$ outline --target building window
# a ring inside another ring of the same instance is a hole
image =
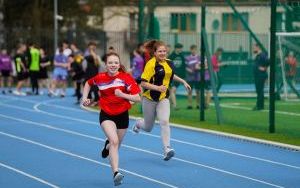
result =
[[[223,13],[222,16],[222,30],[226,32],[237,32],[246,31],[246,30],[241,21],[234,13]],[[248,13],[240,13],[240,14],[247,24],[249,19]]]
[[[171,13],[171,31],[186,32],[195,32],[197,27],[196,26],[196,14],[194,13]]]

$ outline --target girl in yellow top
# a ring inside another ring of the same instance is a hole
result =
[[[191,88],[187,82],[179,77],[174,73],[174,68],[173,64],[170,60],[166,59],[167,55],[167,48],[164,42],[160,41],[152,40],[145,44],[146,49],[151,50],[150,53],[153,57],[146,63],[144,70],[141,76],[141,85],[144,89],[142,102],[142,106],[144,117],[144,119],[137,120],[133,128],[134,133],[138,133],[141,129],[149,133],[152,130],[156,117],[158,118],[161,129],[161,135],[164,153],[164,160],[168,161],[170,159],[175,155],[175,151],[171,148],[170,143],[170,128],[169,124],[170,112],[169,91],[170,84],[173,80],[183,84],[187,90],[191,90]]]

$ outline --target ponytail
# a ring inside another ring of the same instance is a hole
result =
[[[122,64],[120,64],[120,67],[118,71],[121,72],[127,73],[125,72],[127,72],[125,66]]]

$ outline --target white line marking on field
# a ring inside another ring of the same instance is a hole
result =
[[[8,165],[4,164],[0,162],[0,166],[4,167],[5,168],[13,171],[20,174],[32,179],[33,179],[41,183],[49,186],[53,188],[59,188],[59,186],[57,186],[42,179],[32,175],[20,170]]]
[[[252,111],[252,109],[247,107],[237,106],[233,105],[221,104],[221,107],[235,109],[247,110]],[[298,113],[291,112],[281,111],[276,110],[275,112],[276,114],[280,114],[294,116],[300,116],[300,114]],[[264,112],[268,112],[270,110],[261,110]]]
[[[260,161],[269,163],[282,166],[293,168],[299,170],[300,168],[299,166],[292,165],[284,163],[271,160],[258,157],[256,157],[235,152],[231,152],[231,151],[207,146],[203,145],[197,144],[190,142],[179,140],[180,139],[171,138],[171,142],[172,141],[179,143],[206,149],[225,153],[242,157]],[[76,118],[67,117],[50,113],[45,112],[45,114],[52,116],[57,117],[63,118],[75,121],[78,121],[78,119]],[[8,105],[3,105],[5,106],[22,110],[31,111],[35,112],[35,110],[33,110],[25,108],[12,106]],[[140,134],[160,139],[160,137],[161,136],[148,133],[141,132]],[[85,123],[86,123],[94,125],[98,125],[98,123],[96,122],[85,120],[84,119]],[[38,112],[44,112],[40,110],[39,110]],[[24,121],[20,119],[19,119],[19,121]],[[38,108],[38,106],[35,107]],[[23,120],[26,121],[28,120]],[[81,122],[84,120],[80,121]]]
[[[175,157],[172,159],[175,160],[193,165],[202,167],[207,168],[211,170],[217,171],[223,173],[242,178],[268,185],[275,187],[283,187],[278,185],[277,185],[261,180],[253,178],[235,173],[225,170],[217,168],[202,164],[186,160]],[[71,134],[72,134],[88,138],[92,138],[91,139],[104,141],[104,139],[100,139],[96,137],[93,137],[88,135],[82,134],[77,132],[59,128],[54,127],[50,125],[44,124],[39,123],[26,120],[24,120],[8,116],[0,114],[0,116],[15,120],[20,121],[31,124],[34,124],[38,126],[45,127],[51,129],[57,130]],[[153,155],[160,156],[162,156],[160,154],[153,152],[130,146],[122,144],[124,145],[121,146],[133,149],[139,151],[145,152]],[[1,131],[0,133],[1,135]]]
[[[0,134],[15,139],[35,145],[45,148],[49,150],[61,153],[68,156],[71,156],[78,159],[87,161],[104,166],[110,168],[110,165],[105,163],[99,162],[95,160],[70,152],[63,150],[47,145],[34,141],[21,137],[0,131]],[[168,187],[174,188],[178,188],[179,187],[169,184],[165,183],[161,181],[145,176],[139,174],[125,169],[119,168],[120,170],[132,175],[161,185]]]

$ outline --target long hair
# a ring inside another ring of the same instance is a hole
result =
[[[155,40],[151,40],[149,41],[148,41],[144,44],[145,50],[150,56],[148,60],[146,60],[146,62],[154,56],[154,52],[158,49],[158,47],[162,46],[166,46],[166,45],[163,41]]]
[[[153,56],[155,51],[156,51],[158,47],[162,46],[166,46],[166,45],[163,41],[155,40],[149,40],[151,41],[147,41],[144,45],[145,49],[149,52],[151,56]]]
[[[114,56],[118,57],[120,63],[120,67],[118,71],[122,72],[126,72],[126,68],[125,67],[121,62],[121,60],[119,54],[115,52],[110,52],[105,55],[106,56],[105,60],[105,64],[107,64],[107,60],[109,56]]]

